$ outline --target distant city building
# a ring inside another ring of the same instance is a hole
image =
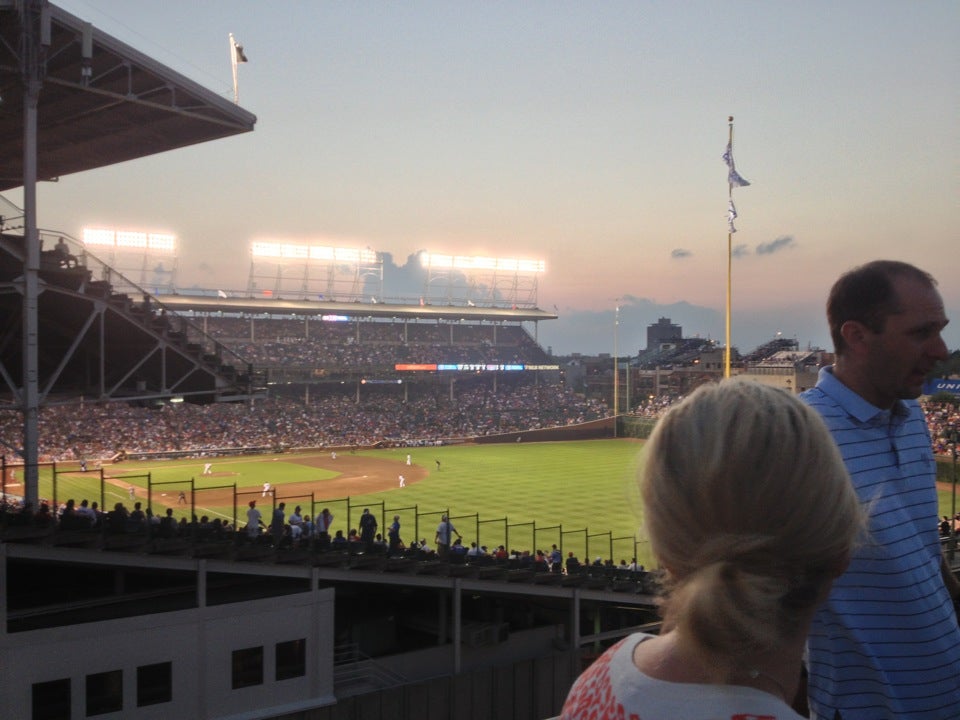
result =
[[[657,323],[648,325],[647,330],[647,342],[646,346],[647,350],[659,349],[664,345],[674,345],[683,339],[681,326],[671,322],[670,318],[660,317]]]
[[[832,363],[832,354],[816,349],[804,351],[794,349],[790,350],[780,350],[772,354],[750,362],[745,361],[739,375],[764,384],[788,390],[794,393],[800,393],[815,386],[820,366]],[[756,351],[751,356],[757,355]]]

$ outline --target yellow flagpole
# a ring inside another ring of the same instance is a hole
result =
[[[729,379],[731,372],[731,339],[732,275],[732,229],[728,228],[728,233],[726,295],[725,347],[724,364],[724,377]],[[732,152],[733,130],[733,116],[728,116],[729,131],[728,142]],[[728,180],[728,200],[732,202],[732,184]]]

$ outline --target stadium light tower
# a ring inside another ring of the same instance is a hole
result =
[[[82,232],[83,246],[109,267],[143,288],[155,288],[159,291],[161,285],[165,291],[174,291],[176,286],[178,243],[175,235],[164,232],[148,232],[140,230],[119,230],[104,228],[84,228]],[[115,285],[123,285],[112,277]]]
[[[474,296],[487,295],[483,299],[493,305],[508,304],[535,307],[537,303],[537,292],[538,276],[545,273],[545,260],[481,256],[452,255],[439,253],[423,252],[420,257],[422,266],[428,271],[423,294],[429,299],[431,284],[434,280],[443,279],[447,280],[445,300],[459,304],[472,303]]]
[[[257,287],[264,282],[271,285],[270,294],[307,299],[358,301],[372,294],[376,298],[382,297],[383,265],[376,252],[369,248],[343,247],[309,243],[254,241],[250,245],[251,263],[248,290],[251,294],[267,288]],[[373,278],[377,286],[371,294],[366,286],[369,278]]]

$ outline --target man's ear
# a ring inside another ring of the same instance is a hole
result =
[[[841,325],[840,332],[847,347],[854,351],[859,350],[863,348],[868,338],[872,333],[863,323],[853,320],[848,320]]]

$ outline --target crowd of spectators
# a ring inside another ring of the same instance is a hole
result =
[[[207,318],[204,325],[207,334],[258,368],[299,367],[324,368],[331,372],[361,368],[391,368],[397,363],[474,363],[523,364],[548,362],[546,354],[524,329],[517,325],[493,325],[425,322],[417,323],[377,321],[327,322],[315,319],[231,318]]]
[[[525,383],[501,383],[495,391],[491,382],[457,385],[452,400],[447,390],[425,391],[405,400],[398,386],[372,386],[364,389],[359,403],[355,392],[332,386],[313,392],[308,403],[300,399],[273,397],[253,403],[219,403],[200,405],[186,403],[147,407],[124,403],[62,405],[41,408],[38,419],[40,460],[44,462],[109,458],[116,454],[188,452],[202,455],[243,448],[286,449],[308,447],[434,444],[455,439],[576,424],[604,417],[609,413],[604,403],[583,398],[561,385],[540,385]],[[10,459],[22,445],[22,417],[17,411],[0,411],[0,439]]]
[[[924,401],[923,405],[926,416],[928,427],[930,431],[934,453],[938,455],[951,455],[954,449],[954,432],[960,432],[960,407],[952,403]]]
[[[107,459],[118,453],[177,453],[214,454],[243,448],[284,449],[315,447],[372,446],[378,444],[417,446],[480,436],[571,425],[598,419],[610,414],[604,402],[584,398],[559,385],[512,384],[493,389],[489,383],[457,388],[453,400],[445,393],[424,393],[405,401],[396,388],[367,388],[359,403],[354,392],[316,392],[309,401],[276,396],[253,403],[169,404],[154,408],[122,403],[94,404],[89,403],[42,408],[38,416],[40,461],[44,462]],[[924,402],[935,454],[943,456],[952,452],[952,429],[960,427],[960,410],[954,404]],[[17,411],[0,411],[0,440],[12,460],[22,445],[22,417]],[[665,397],[651,400],[633,410],[636,416],[657,418],[679,398]]]

